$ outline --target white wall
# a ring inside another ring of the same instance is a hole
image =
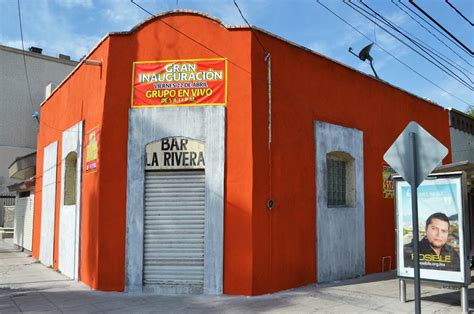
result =
[[[147,144],[165,137],[182,136],[205,142],[206,160],[205,180],[206,184],[205,209],[204,266],[204,294],[223,294],[223,241],[224,185],[225,139],[225,120],[226,108],[222,106],[207,106],[205,107],[170,107],[131,109],[129,116],[128,159],[127,198],[126,255],[126,290],[130,292],[143,292],[143,259],[144,191],[145,169],[145,148]],[[168,289],[164,286],[157,286],[153,291],[159,294],[181,293],[186,294],[190,292],[184,287],[181,291],[179,287]]]
[[[59,227],[59,257],[58,266],[60,271],[65,275],[73,279],[78,279],[79,236],[80,234],[80,206],[82,162],[82,136],[83,124],[82,121],[63,132],[62,139],[61,174],[60,216]],[[65,180],[66,158],[70,152],[77,152],[76,185],[76,205],[64,205],[65,191]]]
[[[57,164],[58,142],[53,142],[44,148],[43,176],[41,193],[42,193],[40,244],[40,250],[39,254],[40,260],[45,266],[53,266],[54,231],[55,223],[56,195],[56,178]]]
[[[317,279],[319,283],[354,278],[365,274],[365,222],[364,179],[363,131],[318,121],[314,122],[316,152],[316,190],[317,204],[316,211],[317,263]],[[327,170],[326,155],[331,152],[344,152],[349,154],[354,158],[355,168],[355,175],[356,197],[354,207],[328,207],[327,192]]]
[[[452,159],[453,163],[468,160],[471,162],[474,162],[474,135],[451,127],[450,130],[451,141],[452,153]]]
[[[59,83],[71,72],[77,63],[34,53],[26,52],[26,62],[33,103],[32,107],[28,91],[23,56],[20,50],[0,45],[0,192],[5,189],[5,186],[14,183],[8,176],[8,166],[13,162],[14,158],[35,151],[38,127],[36,120],[32,117],[32,113],[38,110],[39,104],[44,100],[45,88],[50,82]]]

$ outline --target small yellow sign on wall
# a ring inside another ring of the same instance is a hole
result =
[[[389,166],[387,165],[383,165],[382,179],[383,189],[383,197],[386,198],[394,198],[394,182],[393,178],[396,174],[395,170]]]
[[[96,128],[95,128],[88,132],[86,140],[87,140],[86,149],[85,168],[85,172],[89,172],[94,171],[97,169],[98,163],[98,152],[99,130],[97,126]]]

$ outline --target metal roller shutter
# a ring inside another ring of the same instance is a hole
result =
[[[148,171],[145,178],[145,204],[144,227],[144,262],[143,285],[148,286],[184,286],[196,288],[200,291],[203,287],[204,267],[204,233],[205,211],[205,178],[204,171],[194,171],[154,172]]]

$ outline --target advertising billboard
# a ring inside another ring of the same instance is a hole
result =
[[[178,106],[195,106],[226,105],[227,91],[227,60],[222,58],[217,59],[193,59],[171,60],[134,62],[133,66],[132,93],[132,108],[149,107]]]
[[[448,175],[429,176],[418,188],[418,207],[419,235],[418,242],[420,262],[420,279],[457,283],[467,283],[465,238],[466,230],[464,212],[464,195],[462,173]],[[403,277],[414,278],[414,255],[413,243],[414,239],[412,229],[411,188],[409,184],[397,177],[395,183],[396,196],[397,246],[397,264],[398,276]]]

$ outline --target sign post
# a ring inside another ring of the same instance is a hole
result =
[[[402,132],[397,139],[387,151],[384,156],[384,160],[400,175],[410,184],[412,195],[412,221],[413,235],[414,257],[415,306],[415,313],[421,313],[421,304],[420,297],[421,293],[420,278],[419,248],[418,243],[419,239],[418,208],[417,188],[429,174],[442,160],[448,154],[448,149],[418,124],[412,120]]]
[[[415,296],[415,313],[421,313],[421,304],[420,300],[421,298],[420,275],[419,252],[419,245],[418,241],[419,235],[418,210],[418,206],[417,185],[410,183],[411,187],[412,199],[412,218],[414,255],[414,260]],[[411,147],[411,155],[410,153],[412,168],[412,173],[413,181],[416,182],[416,178],[417,174],[416,171],[417,167],[416,144],[416,134],[410,131],[409,136]]]

